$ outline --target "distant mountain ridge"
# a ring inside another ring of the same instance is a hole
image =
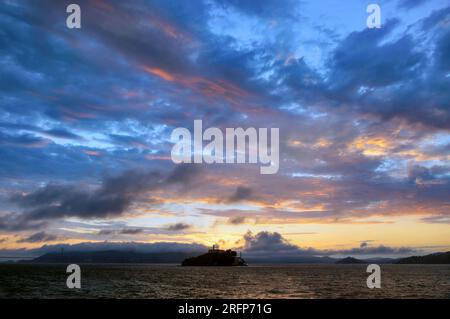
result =
[[[443,252],[435,253],[423,256],[413,256],[404,258],[396,259],[388,259],[384,258],[377,259],[375,258],[362,260],[351,257],[347,257],[337,261],[336,264],[367,264],[371,263],[380,264],[450,264],[450,251],[448,252]]]
[[[363,264],[367,263],[366,261],[358,259],[351,257],[347,257],[337,261],[336,260],[336,264]]]
[[[148,252],[150,253],[142,252],[109,250],[111,251],[78,251],[62,253],[53,252],[45,254],[30,261],[33,263],[181,263],[184,259],[192,256],[196,252]]]
[[[195,251],[146,252],[130,250],[95,250],[92,251],[49,252],[31,260],[22,260],[23,263],[175,263],[180,264],[183,260],[205,253],[201,250]],[[325,256],[324,257],[306,256],[268,256],[264,257],[260,256],[256,257],[249,254],[244,258],[249,264],[274,263],[289,263],[330,264],[334,263],[339,264],[369,264],[373,263],[378,264],[450,264],[450,252],[443,252],[420,256],[415,256],[398,259],[381,258],[359,259],[350,256],[342,259],[338,259]]]
[[[400,264],[450,264],[450,251],[447,252],[435,253],[423,256],[414,256],[400,259],[397,263]]]

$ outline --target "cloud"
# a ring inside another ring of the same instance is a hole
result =
[[[418,7],[427,2],[425,1],[427,0],[400,0],[397,5],[400,8],[409,9],[407,10],[412,9]]]
[[[65,139],[70,139],[77,140],[82,138],[80,136],[64,128],[60,127],[56,127],[48,129],[43,129],[37,126],[33,125],[18,123],[14,123],[0,122],[0,127],[6,131],[12,132],[17,131],[25,131],[33,133],[40,133],[47,136],[51,137],[55,137]],[[28,132],[28,136],[31,136]]]
[[[385,43],[381,43],[387,36],[391,34],[399,22],[396,20],[390,20],[381,28],[376,30],[368,29],[361,31],[352,33],[345,38],[334,51],[331,56],[329,63],[329,68],[331,72],[329,83],[331,88],[341,92],[354,93],[363,86],[371,88],[383,87],[404,81],[404,79],[414,77],[420,74],[420,65],[424,60],[424,55],[415,49],[415,43],[411,37],[405,36],[395,41]]]
[[[434,28],[438,28],[445,25],[448,21],[448,19],[450,12],[450,7],[445,8],[433,11],[430,15],[422,20],[421,25],[422,29],[425,31],[430,31]],[[445,33],[446,28],[443,28],[443,29]]]
[[[365,241],[361,241],[360,244],[360,248],[364,248],[368,247],[371,242],[374,242],[374,240],[363,240]]]
[[[165,228],[170,231],[179,231],[188,229],[192,227],[191,225],[184,223],[177,223],[166,226],[168,227]]]
[[[126,227],[124,228],[119,228],[115,229],[111,228],[103,229],[99,230],[97,233],[98,236],[123,235],[131,235],[152,234],[156,234],[163,233],[163,229],[159,228],[155,228],[147,227],[143,228],[131,227]],[[115,225],[116,227],[120,227],[120,222],[119,224]],[[112,226],[107,226],[110,227]]]
[[[25,218],[19,213],[8,213],[0,216],[0,230],[8,231],[13,232],[24,230],[35,230],[43,228],[48,224],[44,221],[28,220],[30,219]]]
[[[111,229],[103,229],[99,231],[98,234],[98,235],[102,236],[105,235],[112,235],[116,233],[116,231]]]
[[[65,129],[59,128],[53,128],[55,129],[45,130],[41,132],[43,133],[50,136],[65,139],[73,139],[75,140],[80,139],[82,138],[78,135]]]
[[[409,247],[392,247],[381,245],[377,246],[367,246],[356,248],[337,250],[322,251],[327,254],[336,256],[338,255],[345,256],[343,255],[360,256],[405,256],[405,255],[417,253],[418,251],[417,249]]]
[[[444,214],[440,214],[438,215],[426,217],[423,217],[421,220],[426,223],[437,224],[450,224],[450,216]]]
[[[450,47],[450,30],[440,36],[437,42],[436,47],[434,54],[436,60],[436,64],[440,71],[446,72],[450,71],[450,58],[448,54]]]
[[[19,214],[10,214],[0,220],[0,226],[4,224],[3,228],[12,222],[21,223],[27,228],[29,222],[50,219],[69,217],[94,218],[107,218],[124,214],[132,203],[141,195],[147,192],[177,184],[186,185],[192,182],[199,170],[183,165],[177,167],[165,176],[158,172],[148,172],[128,171],[118,176],[105,178],[102,182],[100,187],[86,190],[82,185],[63,185],[49,184],[30,193],[11,196],[11,202],[25,209]]]
[[[184,164],[182,165],[177,165],[174,169],[167,177],[165,183],[168,184],[180,183],[185,185],[189,185],[194,179],[198,174],[200,170],[200,166],[196,165],[190,165]]]
[[[242,216],[237,216],[235,217],[231,217],[228,219],[228,223],[234,225],[244,224],[246,220],[246,218]]]
[[[0,132],[0,145],[12,146],[16,147],[35,148],[45,147],[51,142],[47,139],[39,138],[31,134],[11,135]]]
[[[58,239],[58,238],[56,235],[48,234],[44,232],[40,232],[32,234],[28,237],[18,240],[17,243],[32,243],[43,242],[54,241]]]
[[[299,247],[289,243],[286,239],[284,239],[280,233],[274,232],[262,231],[254,235],[253,233],[249,231],[242,237],[243,245],[241,248],[247,254],[254,256],[282,255],[290,255],[294,256],[299,255],[312,255],[312,251],[304,250],[300,249]]]
[[[193,243],[162,242],[154,243],[126,242],[82,242],[84,243],[72,244],[66,244],[44,245],[38,248],[28,249],[6,249],[0,250],[0,254],[4,255],[13,256],[19,255],[36,256],[36,257],[46,253],[55,252],[60,252],[62,248],[66,252],[86,251],[84,252],[105,251],[131,251],[143,253],[164,252],[188,252],[197,253],[205,251],[209,248],[201,244]]]
[[[247,187],[242,186],[238,186],[236,189],[236,190],[229,198],[228,196],[227,202],[231,203],[236,202],[238,202],[249,199],[252,197],[253,193],[251,189]]]
[[[253,15],[265,18],[284,17],[290,17],[294,19],[296,16],[296,7],[299,3],[295,1],[291,0],[286,0],[281,3],[275,0],[256,1],[248,0],[230,0],[225,2],[219,1],[217,3],[224,6],[230,6],[240,11],[249,15]]]
[[[322,250],[311,248],[302,248],[296,245],[289,243],[280,233],[276,232],[261,231],[255,235],[248,231],[242,238],[243,245],[237,248],[244,251],[247,256],[266,258],[271,255],[274,258],[318,257],[319,256],[340,256],[344,255],[361,256],[403,256],[418,252],[418,250],[410,247],[391,247],[382,245],[376,246],[369,246],[367,242],[361,244],[360,247],[347,249]]]
[[[140,234],[144,232],[144,229],[138,228],[125,228],[120,231],[120,235],[121,234],[131,235]]]

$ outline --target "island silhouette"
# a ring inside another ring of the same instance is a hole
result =
[[[196,257],[187,258],[182,262],[182,266],[247,266],[246,262],[241,256],[237,256],[237,252],[229,249],[225,250],[218,249],[214,244],[212,248],[206,253]]]

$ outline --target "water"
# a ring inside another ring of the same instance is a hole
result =
[[[368,289],[366,285],[366,265],[277,265],[238,267],[182,267],[174,265],[81,265],[81,289],[68,289],[65,284],[67,276],[64,265],[46,265],[4,264],[0,267],[0,298],[450,298],[450,265],[381,265],[382,277],[382,289]]]

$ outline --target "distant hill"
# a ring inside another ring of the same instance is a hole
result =
[[[374,258],[364,259],[365,262],[369,264],[391,264],[398,263],[396,262],[400,259],[388,258],[384,258],[378,257],[380,258]]]
[[[397,263],[398,259],[388,258],[383,258],[379,257],[379,258],[359,259],[350,256],[343,259],[341,259],[335,262],[337,264],[390,264]]]
[[[330,264],[335,263],[336,259],[330,257],[300,256],[268,256],[264,257],[260,256],[254,256],[245,254],[245,259],[249,265],[254,264],[313,264]]]
[[[400,259],[397,263],[400,264],[450,264],[450,251],[448,252],[436,253],[423,256],[414,256]]]
[[[351,257],[347,257],[345,258],[344,258],[335,262],[337,264],[366,264],[367,262],[363,260],[358,259]]]
[[[156,252],[146,253],[130,251],[90,251],[86,252],[80,251],[72,252],[59,253],[55,252],[47,253],[30,261],[33,263],[180,263],[186,258],[194,256],[199,253],[191,252]]]

